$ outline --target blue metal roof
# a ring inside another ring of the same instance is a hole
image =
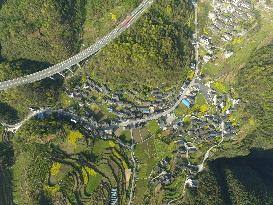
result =
[[[183,99],[182,102],[185,106],[190,107],[190,103],[187,99]]]

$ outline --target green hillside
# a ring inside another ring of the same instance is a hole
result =
[[[234,86],[237,93],[241,100],[243,108],[242,116],[243,122],[241,130],[236,138],[231,142],[224,143],[217,155],[216,158],[225,157],[231,157],[243,155],[247,155],[252,148],[269,149],[273,149],[272,138],[273,129],[272,125],[273,113],[273,108],[272,104],[273,100],[272,92],[273,78],[273,44],[270,44],[259,49],[252,54],[248,63],[243,68],[238,71],[236,82]]]
[[[82,13],[85,1],[79,0],[75,1],[69,0],[70,1],[59,0],[55,1],[49,0],[24,0],[20,1],[16,0],[9,0],[3,6],[0,12],[0,40],[2,48],[1,52],[3,56],[9,60],[25,59],[42,62],[55,63],[75,53],[79,50],[80,42],[80,34],[82,30],[81,25],[82,27],[84,17]]]
[[[259,49],[253,53],[248,63],[239,72],[237,76],[236,89],[244,105],[244,124],[239,136],[235,141],[225,143],[213,158],[219,158],[208,163],[208,169],[199,175],[200,185],[197,190],[192,190],[188,191],[185,197],[185,204],[222,205],[269,205],[273,204],[273,150],[272,137],[273,129],[272,125],[273,113],[272,105],[273,99],[272,95],[273,73],[273,45],[270,44]]]
[[[256,150],[252,150],[250,155],[243,157],[238,157],[230,159],[224,158],[213,161],[209,163],[209,169],[199,176],[200,184],[197,190],[187,191],[185,204],[195,205],[200,204],[207,205],[259,205],[269,205],[273,204],[273,150],[268,151]]]
[[[90,63],[85,66],[85,72],[92,75],[96,80],[105,83],[110,87],[114,89],[128,88],[132,87],[136,88],[149,87],[171,87],[177,84],[177,82],[184,80],[188,71],[188,66],[190,62],[192,47],[190,42],[192,17],[192,10],[188,1],[183,1],[167,0],[169,1],[158,0],[139,21],[119,38],[112,43],[100,52]]]

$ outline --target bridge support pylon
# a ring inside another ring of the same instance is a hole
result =
[[[73,71],[69,68],[68,69],[73,75]]]
[[[60,75],[64,78],[66,77],[61,73],[57,73]]]

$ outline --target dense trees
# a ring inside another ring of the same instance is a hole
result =
[[[239,72],[238,81],[238,91],[242,100],[246,103],[245,111],[253,116],[256,123],[257,129],[246,138],[247,143],[251,146],[266,146],[270,142],[272,148],[272,137],[273,129],[272,125],[273,113],[272,105],[273,99],[272,93],[273,77],[273,44],[270,45],[261,48],[253,54],[251,59],[249,63]]]
[[[46,179],[50,166],[50,157],[47,146],[42,144],[33,143],[31,144],[23,145],[19,143],[15,145],[15,150],[16,162],[13,168],[13,192],[14,202],[17,204],[37,204],[41,198],[41,193],[43,188],[43,184]]]
[[[133,87],[135,81],[138,86],[142,85],[155,86],[171,86],[176,85],[178,81],[186,78],[187,68],[190,61],[191,52],[190,35],[191,10],[187,1],[171,1],[157,1],[152,7],[149,12],[138,21],[135,26],[131,28],[124,34],[105,49],[87,66],[92,74],[100,81],[107,82],[110,87],[119,88],[124,86],[129,87]]]
[[[82,0],[72,1],[64,1],[60,0],[56,1],[48,0],[27,0],[21,1],[13,0],[9,0],[0,11],[0,40],[2,48],[2,55],[10,60],[25,59],[43,62],[55,63],[66,58],[79,50],[80,33],[84,15],[82,14],[84,3]]]
[[[273,193],[272,189],[273,185],[273,154],[272,150],[268,151],[256,150],[252,150],[251,154],[245,157],[240,157],[229,159],[218,159],[209,163],[209,170],[200,174],[199,179],[201,182],[197,190],[189,192],[186,196],[188,202],[184,204],[197,204],[210,205],[214,204],[231,205],[245,205],[249,204],[254,205],[261,205],[259,204],[269,205],[273,203]]]
[[[80,50],[80,36],[85,15],[84,7],[85,5],[85,0],[71,0],[67,1],[59,0],[55,1],[49,0],[23,0],[25,1],[10,0],[5,3],[0,11],[0,45],[1,53],[4,58],[0,57],[0,80],[2,81],[10,79],[35,72],[46,68],[53,64],[65,59]],[[29,85],[27,85],[5,91],[1,91],[0,95],[1,107],[1,121],[13,122],[21,118],[29,111],[28,108],[32,106],[34,107],[53,106],[57,104],[62,86],[62,80],[58,79],[54,81],[48,79]]]

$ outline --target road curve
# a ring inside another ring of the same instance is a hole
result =
[[[41,71],[30,74],[25,76],[10,80],[0,82],[0,90],[4,90],[22,85],[32,83],[54,75],[63,71],[79,63],[89,57],[93,55],[108,44],[117,37],[134,23],[152,4],[155,0],[144,0],[126,19],[125,21],[120,24],[113,30],[105,36],[92,45],[86,49],[71,57],[66,60],[48,68]]]
[[[165,116],[169,114],[175,110],[181,102],[183,98],[184,98],[187,93],[195,83],[195,81],[197,77],[197,74],[192,81],[190,83],[187,88],[182,93],[179,98],[172,107],[168,109],[161,113],[156,114],[148,117],[139,119],[129,120],[119,123],[119,126],[124,127],[131,125],[136,125],[138,123],[142,123],[153,120],[156,120],[163,116]]]

